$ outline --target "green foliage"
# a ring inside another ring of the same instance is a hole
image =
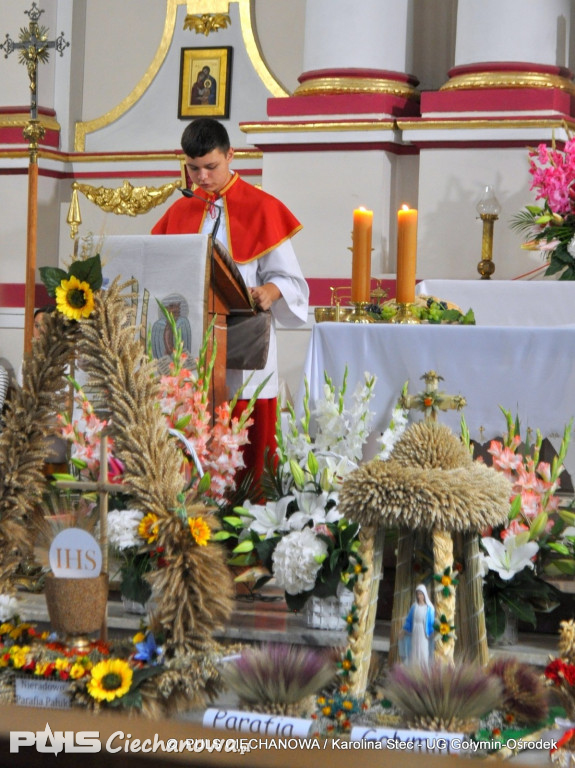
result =
[[[507,620],[505,607],[521,621],[536,626],[536,612],[549,612],[558,606],[562,598],[561,593],[552,585],[537,577],[531,569],[525,568],[510,580],[504,580],[494,571],[490,570],[484,580],[483,594],[484,598],[484,608],[487,632],[492,638],[497,639],[502,635],[505,630]]]
[[[96,254],[95,256],[85,259],[80,259],[73,261],[68,272],[56,267],[41,267],[39,270],[42,281],[47,289],[48,295],[54,298],[56,294],[56,288],[60,286],[63,280],[67,280],[72,276],[76,277],[79,281],[87,283],[93,291],[99,290],[102,285],[102,271],[100,255]]]

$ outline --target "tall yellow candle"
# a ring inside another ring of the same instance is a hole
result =
[[[404,204],[398,212],[398,233],[396,279],[396,302],[401,303],[413,303],[415,299],[416,265],[417,249],[417,225],[418,213],[416,209],[410,209]]]
[[[361,207],[353,212],[352,259],[351,302],[370,302],[371,254],[373,212]]]

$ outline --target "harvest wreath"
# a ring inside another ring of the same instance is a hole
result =
[[[232,582],[221,546],[213,542],[203,546],[191,535],[187,519],[200,515],[210,531],[217,526],[216,518],[197,491],[182,493],[181,455],[166,430],[164,416],[156,405],[159,383],[153,366],[127,319],[131,282],[120,285],[117,278],[106,291],[101,291],[101,263],[98,256],[73,262],[69,273],[55,269],[51,275],[60,311],[50,315],[44,332],[34,344],[34,354],[25,362],[23,387],[17,390],[7,408],[4,431],[0,434],[0,465],[4,478],[0,493],[0,595],[14,595],[13,576],[22,558],[33,548],[30,520],[43,515],[40,507],[45,481],[42,471],[44,438],[53,432],[54,413],[63,409],[66,369],[75,351],[92,383],[104,390],[111,416],[115,455],[125,466],[123,481],[138,508],[158,521],[156,545],[164,548],[164,567],[149,574],[151,585],[161,597],[154,617],[153,636],[163,638],[163,667],[138,685],[142,711],[150,716],[206,704],[222,687],[217,662],[222,654],[220,646],[213,639],[213,632],[224,624],[232,609]],[[97,700],[90,696],[80,703],[97,708]]]

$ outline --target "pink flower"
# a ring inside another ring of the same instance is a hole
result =
[[[493,457],[493,466],[507,473],[515,471],[522,466],[523,460],[521,456],[516,454],[513,449],[507,446],[503,447],[499,441],[491,441],[489,450],[488,451]]]
[[[500,536],[503,541],[510,535],[516,536],[518,534],[529,530],[529,527],[523,522],[521,522],[520,518],[516,518],[509,523],[508,527],[502,530]]]

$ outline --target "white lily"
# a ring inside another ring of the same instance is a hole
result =
[[[322,490],[326,491],[337,490],[341,489],[345,477],[353,471],[358,468],[358,464],[347,457],[331,452],[319,452],[315,453],[318,464]]]
[[[287,521],[291,530],[301,530],[311,521],[314,527],[318,525],[330,522],[336,522],[341,519],[342,515],[338,512],[337,507],[338,494],[334,492],[329,493],[325,492],[318,494],[314,491],[296,491],[295,495],[298,505],[298,511],[292,514]],[[336,503],[326,513],[326,507],[331,500]]]
[[[269,501],[264,505],[254,504],[248,501],[244,502],[243,506],[249,513],[252,517],[245,517],[246,521],[250,521],[246,526],[246,530],[252,530],[267,539],[273,537],[276,533],[288,530],[286,519],[287,506],[295,497],[288,495],[275,502]]]
[[[501,579],[508,581],[526,567],[533,569],[534,565],[532,558],[538,553],[539,545],[534,541],[518,544],[514,535],[508,535],[503,542],[491,537],[484,537],[481,541],[482,545],[488,554],[482,557],[490,570],[497,572]]]

